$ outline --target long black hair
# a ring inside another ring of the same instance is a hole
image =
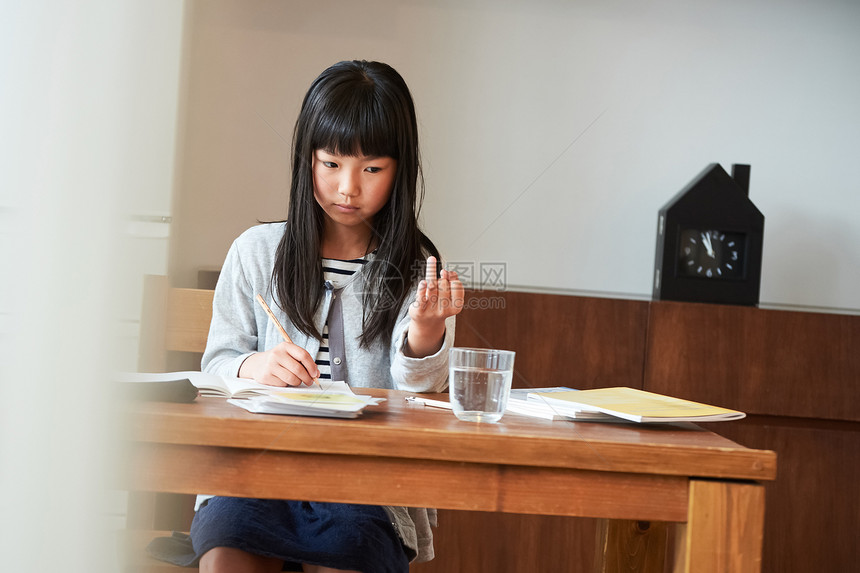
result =
[[[295,127],[292,144],[292,175],[288,216],[285,232],[278,246],[272,278],[279,304],[296,327],[307,335],[322,339],[313,322],[314,314],[325,293],[320,247],[324,228],[323,211],[314,198],[312,167],[313,152],[322,149],[341,155],[391,157],[398,161],[391,197],[373,219],[371,243],[376,238],[376,255],[364,266],[363,327],[361,345],[366,347],[381,337],[390,338],[402,306],[411,293],[415,280],[422,276],[426,257],[432,254],[439,261],[439,251],[419,228],[417,220],[424,193],[419,156],[417,123],[413,100],[405,82],[398,72],[384,62],[344,61],[329,67],[311,85],[304,99]]]

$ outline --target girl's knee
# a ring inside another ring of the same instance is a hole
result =
[[[257,555],[231,547],[215,547],[204,554],[200,560],[200,573],[261,573],[276,572],[281,570],[283,563],[280,559]]]

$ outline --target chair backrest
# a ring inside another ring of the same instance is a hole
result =
[[[205,349],[212,313],[213,290],[168,287],[167,276],[145,275],[144,280],[143,307],[142,311],[138,367],[141,372],[162,372],[168,369],[168,352],[185,352],[202,353]]]
[[[178,288],[169,287],[167,276],[145,275],[144,282],[138,365],[139,372],[162,372],[178,370],[199,370],[199,359],[195,359],[194,364],[176,368],[177,358],[190,358],[191,354],[182,355],[177,353],[202,353],[205,349],[212,313],[213,290]],[[188,531],[194,512],[194,496],[186,494],[170,494],[150,492],[130,492],[128,505],[127,522],[129,529],[166,530]]]

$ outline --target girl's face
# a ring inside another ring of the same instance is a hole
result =
[[[371,225],[374,217],[387,202],[392,192],[398,162],[390,157],[346,156],[319,149],[314,152],[312,163],[314,194],[316,200],[325,213],[328,222],[346,226]]]

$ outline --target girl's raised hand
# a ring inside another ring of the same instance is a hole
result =
[[[314,360],[305,349],[290,342],[283,342],[268,351],[252,354],[245,360],[240,368],[239,376],[245,378],[252,378],[259,383],[272,386],[287,386],[312,385],[321,374]]]
[[[415,300],[409,309],[410,323],[407,335],[408,354],[415,357],[427,356],[436,352],[440,348],[445,331],[445,319],[459,313],[464,305],[464,288],[456,272],[443,269],[440,278],[436,279],[436,258],[431,256],[427,260],[425,279],[419,283]]]
[[[427,260],[425,278],[419,283],[416,295],[416,300],[410,309],[409,313],[413,321],[418,321],[435,319],[444,321],[445,318],[458,314],[462,310],[464,302],[464,288],[456,272],[443,269],[440,278],[436,279],[436,268],[437,262],[436,258],[431,256]]]

